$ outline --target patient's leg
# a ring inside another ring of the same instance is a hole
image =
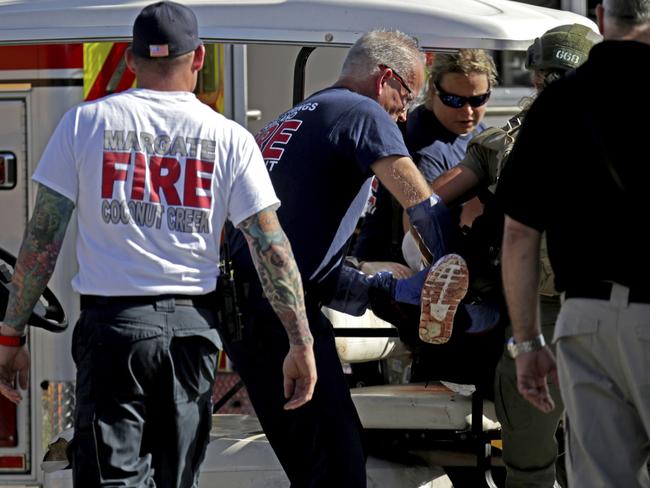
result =
[[[340,275],[336,293],[333,299],[325,305],[335,310],[355,316],[363,315],[370,307],[376,315],[403,330],[407,343],[419,322],[418,335],[421,340],[435,344],[446,342],[451,335],[456,310],[467,291],[468,283],[468,272],[466,264],[462,257],[451,253],[441,258],[432,266],[404,279],[397,279],[389,272],[379,272],[373,275],[368,275],[348,266],[344,266]]]

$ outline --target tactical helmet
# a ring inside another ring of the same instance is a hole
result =
[[[525,68],[533,70],[544,70],[555,69],[566,70],[578,67],[587,59],[591,47],[602,40],[601,36],[586,26],[578,24],[560,26],[547,31],[540,37],[535,39],[534,43],[528,47]]]

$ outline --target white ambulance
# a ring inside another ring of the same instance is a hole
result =
[[[209,57],[197,89],[203,101],[254,131],[307,94],[336,80],[345,49],[366,31],[378,27],[396,28],[415,36],[427,53],[474,46],[504,53],[521,51],[546,30],[562,24],[582,23],[596,30],[595,24],[582,15],[502,0],[184,0],[196,12]],[[48,139],[63,113],[75,104],[130,87],[134,81],[121,59],[130,39],[132,22],[147,0],[0,0],[0,247],[16,255],[34,202],[35,188],[30,179]],[[377,439],[410,455],[395,459],[368,459],[369,487],[450,486],[439,466],[480,466],[479,480],[489,465],[493,423],[483,417],[483,403],[462,387],[435,385],[392,385],[358,390],[354,396],[365,426]],[[71,487],[70,474],[63,453],[47,450],[60,432],[72,428],[74,366],[70,356],[71,327],[59,335],[32,327],[28,336],[32,358],[30,385],[18,407],[0,397],[0,487]],[[286,478],[252,415],[215,415],[215,429],[201,477],[201,487],[288,487]],[[382,359],[406,352],[388,326],[368,316],[358,320],[336,315],[337,325],[352,327],[337,340],[343,363]],[[75,228],[70,227],[50,287],[60,301],[70,324],[74,324],[79,312],[78,298],[69,284],[76,270],[74,248]],[[516,109],[512,102],[531,89],[503,86],[495,96],[490,123],[496,123]],[[456,473],[455,486],[479,486],[468,472]],[[572,10],[586,13],[585,0],[562,2]],[[504,66],[517,60],[516,55],[504,54]],[[454,455],[464,444],[466,456]]]

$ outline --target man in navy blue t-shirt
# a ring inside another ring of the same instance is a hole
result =
[[[319,377],[312,401],[303,408],[286,412],[282,392],[282,362],[289,346],[280,323],[265,298],[242,234],[235,232],[228,235],[236,277],[245,284],[246,298],[242,306],[244,325],[242,340],[235,340],[222,330],[226,350],[242,378],[263,428],[294,487],[366,487],[365,456],[361,440],[361,426],[348,389],[337,354],[331,325],[320,312],[320,305],[338,300],[337,288],[351,286],[349,280],[360,280],[363,293],[367,293],[368,278],[347,268],[341,277],[342,264],[349,240],[368,199],[372,176],[376,175],[409,213],[412,223],[435,255],[445,251],[440,228],[431,226],[432,215],[446,212],[411,160],[396,122],[404,119],[408,107],[424,84],[423,59],[414,39],[397,31],[372,31],[360,38],[350,50],[336,84],[313,95],[266,126],[256,136],[277,194],[282,203],[278,211],[279,220],[291,244],[305,286],[307,313],[314,338],[314,349]],[[389,283],[389,289],[399,288],[399,284]]]
[[[374,163],[390,166],[391,162],[381,160],[396,160],[409,155],[395,122],[379,103],[344,86],[335,86],[315,94],[267,126],[256,136],[276,191],[280,196],[282,204],[278,210],[279,217],[292,245],[302,275],[312,283],[319,282],[337,267],[350,237],[365,206],[369,193]]]

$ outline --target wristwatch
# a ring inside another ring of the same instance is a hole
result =
[[[510,338],[507,343],[507,349],[510,355],[513,359],[524,353],[536,351],[542,349],[546,344],[544,338],[541,334],[531,340],[525,341],[518,343],[515,342],[514,337]]]

